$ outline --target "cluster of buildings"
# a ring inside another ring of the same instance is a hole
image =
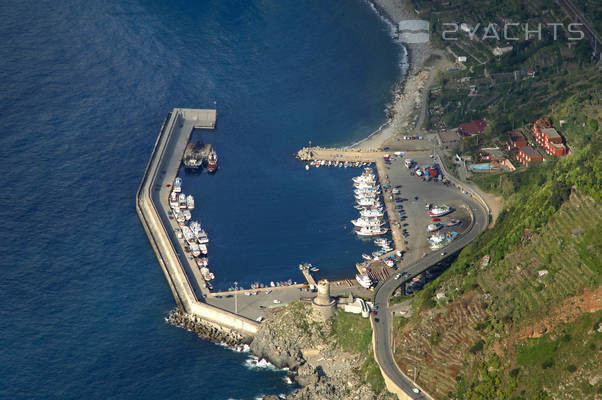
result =
[[[548,117],[543,117],[535,121],[531,129],[535,139],[536,143],[542,147],[546,154],[556,157],[567,155],[567,148],[563,141],[562,137],[552,126]],[[510,137],[506,148],[510,150],[516,149],[514,159],[527,167],[543,161],[543,157],[541,153],[529,145],[524,135],[520,132],[515,130],[510,132]]]
[[[554,128],[549,118],[544,116],[535,121],[531,128],[535,141],[543,150],[547,154],[551,156],[558,157],[566,155],[568,151],[567,146],[564,144],[562,136]],[[543,154],[529,144],[525,136],[518,130],[514,130],[509,133],[509,139],[506,144],[506,149],[513,154],[513,159],[517,161],[526,168],[543,161]],[[457,130],[444,131],[438,134],[438,139],[439,145],[446,149],[455,147],[466,137],[470,137],[482,133],[485,129],[487,125],[486,120],[480,119],[460,124]],[[514,170],[514,168],[503,152],[498,148],[482,148],[480,156],[482,160],[490,161],[490,169],[504,168],[510,170]]]

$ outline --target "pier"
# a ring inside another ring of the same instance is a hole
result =
[[[177,223],[169,218],[167,202],[171,187],[180,167],[185,148],[194,129],[214,129],[216,122],[216,110],[176,108],[167,115],[155,144],[136,196],[136,210],[166,278],[178,307],[187,314],[227,330],[232,330],[246,336],[252,336],[257,332],[259,323],[241,316],[205,303],[203,299],[209,292],[194,261],[189,259],[184,252],[174,233]]]

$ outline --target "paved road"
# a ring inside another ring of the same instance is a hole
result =
[[[488,224],[488,213],[478,201],[466,196],[461,199],[468,205],[474,217],[470,230],[457,238],[448,246],[442,250],[446,252],[444,256],[438,251],[399,269],[409,274],[406,279],[395,280],[393,275],[387,280],[382,282],[376,287],[374,295],[374,303],[378,308],[378,323],[374,318],[375,350],[375,356],[378,363],[388,377],[413,399],[427,399],[428,397],[421,392],[417,394],[413,392],[414,385],[399,369],[394,360],[392,350],[391,332],[392,322],[391,310],[388,306],[388,301],[394,291],[409,279],[423,272],[449,255],[458,251],[473,240]],[[462,195],[458,191],[459,198]],[[428,392],[430,388],[424,388]]]

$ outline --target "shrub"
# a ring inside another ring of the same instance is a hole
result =
[[[479,352],[483,349],[484,345],[484,341],[482,339],[478,341],[470,348],[469,352],[473,354],[475,354]]]

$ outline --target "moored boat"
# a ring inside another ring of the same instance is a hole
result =
[[[182,189],[182,180],[180,177],[176,177],[174,181],[173,188],[173,189],[176,193],[180,193]]]
[[[180,193],[178,197],[178,199],[179,207],[183,209],[186,208],[187,204],[186,200],[186,196],[184,193]]]
[[[209,173],[215,172],[218,167],[218,157],[216,152],[212,149],[207,159],[207,169]]]
[[[377,236],[385,234],[388,232],[388,228],[376,227],[363,227],[355,229],[355,233],[359,236]]]
[[[186,198],[187,203],[187,207],[189,210],[193,210],[195,206],[194,198],[192,195],[188,195]]]

